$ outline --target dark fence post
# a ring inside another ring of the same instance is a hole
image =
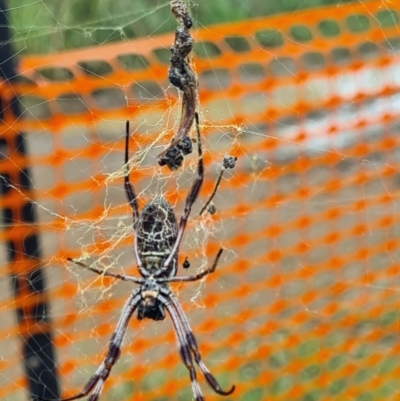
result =
[[[20,117],[18,99],[11,86],[16,76],[16,56],[12,50],[4,0],[0,0],[0,190],[0,211],[1,225],[7,239],[8,272],[13,291],[21,341],[21,355],[24,361],[26,380],[31,399],[44,398],[59,398],[59,391],[56,373],[47,298],[45,279],[41,265],[39,242],[34,205],[29,201],[33,198],[29,168],[27,162],[24,136],[13,128],[14,124]]]

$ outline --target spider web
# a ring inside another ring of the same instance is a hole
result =
[[[181,248],[179,266],[188,255],[192,274],[208,265],[221,245],[226,250],[217,272],[199,284],[172,286],[196,334],[204,361],[225,386],[238,385],[233,397],[244,400],[396,399],[398,392],[397,320],[400,300],[398,289],[398,224],[399,74],[398,65],[400,8],[391,1],[338,2],[326,11],[322,2],[238,2],[190,4],[195,23],[195,68],[199,75],[200,109],[206,172],[202,193],[195,206]],[[130,162],[131,180],[140,198],[140,208],[156,195],[165,194],[179,217],[196,169],[196,152],[186,159],[183,168],[175,173],[156,166],[156,155],[167,146],[179,122],[179,95],[166,79],[175,20],[169,12],[169,1],[139,2],[64,2],[55,9],[50,1],[9,1],[8,18],[15,58],[20,58],[17,93],[23,116],[7,126],[26,134],[31,192],[12,185],[13,192],[34,205],[38,220],[29,227],[39,235],[40,259],[45,278],[60,387],[64,396],[80,390],[101,361],[131,285],[96,276],[66,262],[66,257],[75,257],[100,268],[136,275],[132,244],[132,218],[123,187],[123,147],[125,119],[131,120]],[[112,371],[101,399],[190,399],[190,377],[179,358],[171,322],[139,322],[133,317],[124,343],[121,358]],[[0,386],[3,400],[27,399],[20,345],[26,338],[16,320],[18,304],[10,290],[10,270],[4,269],[0,279],[1,301]],[[239,156],[239,163],[234,172],[226,175],[214,201],[217,215],[197,215],[212,189],[223,155],[229,153]],[[288,14],[271,20],[240,25],[243,20],[284,11]],[[0,245],[2,265],[7,266],[8,237],[4,234]],[[199,376],[207,401],[218,398]],[[75,84],[70,72],[87,80],[85,87]],[[15,154],[5,150],[3,160],[15,163]],[[139,47],[148,46],[150,55],[143,56]]]

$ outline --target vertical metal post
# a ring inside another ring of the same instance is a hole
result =
[[[4,0],[0,0],[0,210],[1,226],[5,233],[9,274],[15,301],[15,310],[18,321],[18,330],[21,340],[21,350],[30,398],[34,400],[39,397],[58,398],[59,394],[51,332],[51,323],[49,318],[45,279],[41,265],[39,242],[34,205],[29,201],[33,198],[29,168],[27,162],[24,135],[15,131],[14,124],[21,117],[17,98],[11,86],[16,75],[15,68],[16,58],[12,51]]]

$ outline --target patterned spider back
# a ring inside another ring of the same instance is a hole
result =
[[[362,1],[197,29],[193,28],[199,89],[201,131],[204,138],[205,181],[182,244],[179,266],[188,255],[191,273],[211,261],[221,245],[225,250],[217,270],[201,284],[171,285],[195,331],[203,357],[223,386],[238,385],[232,399],[243,401],[396,400],[400,391],[399,294],[400,222],[399,24],[400,8],[397,1]],[[168,88],[167,73],[173,34],[51,55],[22,58],[19,74],[26,79],[18,84],[2,83],[3,104],[12,105],[17,95],[23,105],[23,119],[16,119],[12,107],[3,107],[0,172],[16,184],[16,188],[3,186],[0,197],[3,220],[1,248],[3,255],[0,285],[0,399],[8,401],[25,400],[27,387],[20,355],[30,345],[27,335],[51,333],[63,395],[78,391],[101,360],[122,307],[133,286],[96,276],[66,262],[66,257],[86,257],[98,267],[136,274],[132,248],[132,216],[123,191],[122,173],[125,120],[131,119],[131,181],[139,194],[139,208],[161,192],[179,218],[196,163],[195,152],[185,159],[183,168],[176,173],[157,166],[156,157],[171,141],[180,114],[176,93]],[[108,379],[102,400],[187,400],[192,396],[188,377],[176,350],[175,335],[169,320],[153,322],[132,320],[123,346],[121,359]],[[212,190],[219,163],[227,153],[239,157],[232,175],[226,174],[214,202],[216,214],[196,215]],[[23,159],[16,132],[25,131],[30,160]],[[171,216],[170,238],[159,239],[169,244],[172,239],[172,211],[163,205],[156,215]],[[203,381],[206,401],[225,399],[213,393]],[[32,224],[30,199],[35,202],[38,223]],[[45,281],[42,289],[36,269],[40,261]],[[30,367],[38,366],[35,356],[30,355]],[[32,183],[23,173],[32,171]],[[40,255],[27,250],[40,248]],[[16,325],[15,315],[24,318]]]
[[[154,273],[162,267],[163,263],[171,253],[176,240],[178,231],[177,222],[174,212],[171,206],[165,198],[161,196],[157,196],[143,207],[139,214],[139,218],[135,226],[137,236],[138,248],[138,252],[143,264],[143,267],[151,273]],[[177,269],[177,258],[173,258],[171,265],[171,269],[166,271],[165,276],[176,275]]]

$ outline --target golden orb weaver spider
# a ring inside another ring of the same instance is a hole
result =
[[[115,330],[111,338],[106,356],[94,374],[79,393],[57,401],[72,401],[90,395],[89,400],[95,401],[99,400],[104,384],[120,354],[122,341],[133,313],[137,310],[137,317],[140,321],[145,318],[156,320],[165,320],[165,310],[170,315],[177,337],[181,358],[189,372],[195,401],[204,401],[194,366],[195,361],[209,385],[216,393],[225,396],[229,395],[234,391],[235,385],[226,391],[222,389],[217,380],[211,373],[202,360],[195,337],[191,329],[188,321],[178,301],[167,285],[172,282],[191,282],[196,281],[215,271],[222,252],[222,248],[218,251],[212,266],[196,274],[187,276],[176,276],[178,265],[178,251],[192,207],[197,198],[203,182],[204,172],[201,141],[197,112],[195,115],[197,131],[198,157],[197,176],[190,189],[185,201],[184,212],[178,225],[173,209],[170,204],[161,196],[156,197],[144,206],[139,213],[136,195],[129,179],[129,121],[126,126],[124,188],[133,213],[134,243],[134,250],[138,271],[142,277],[137,277],[101,270],[71,259],[68,260],[97,274],[115,278],[124,281],[132,282],[141,286],[132,292],[124,306]],[[186,268],[189,267],[186,259]]]

